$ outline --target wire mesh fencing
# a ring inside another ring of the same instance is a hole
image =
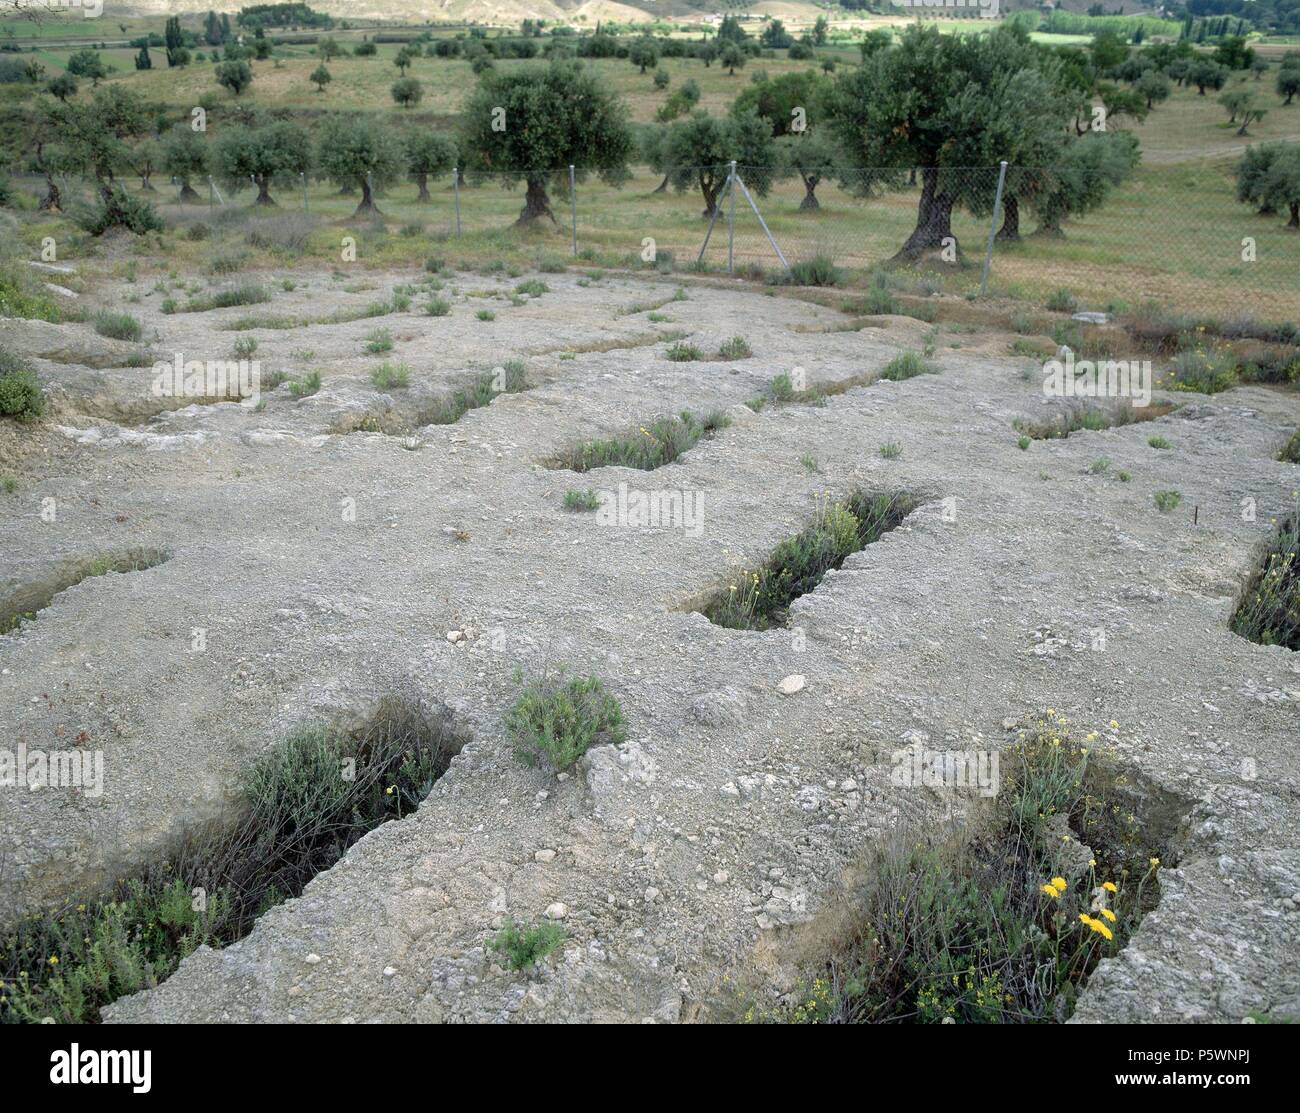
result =
[[[736,189],[731,189],[729,163],[659,172],[642,166],[617,185],[575,170],[575,190],[565,169],[546,176],[547,212],[526,223],[552,234],[556,251],[597,253],[749,274],[808,275],[811,263],[860,272],[911,263],[944,289],[963,294],[987,290],[1040,300],[1066,290],[1086,309],[1129,308],[1152,302],[1185,311],[1300,322],[1300,231],[1286,227],[1286,213],[1261,214],[1238,200],[1230,168],[1150,168],[1114,187],[1098,191],[1088,168],[996,166],[937,170],[824,166],[809,168],[736,166]],[[501,231],[525,215],[525,184],[517,174],[462,175],[457,189],[448,181],[436,192],[432,225],[449,236]]]
[[[363,220],[382,230],[476,243],[483,253],[524,244],[550,256],[579,257],[606,265],[656,265],[665,270],[705,269],[773,280],[820,281],[840,271],[851,286],[877,270],[891,270],[891,285],[914,283],[952,293],[1006,295],[1038,302],[1074,300],[1081,309],[1135,309],[1149,302],[1190,314],[1294,324],[1300,321],[1300,229],[1287,227],[1287,211],[1265,212],[1240,201],[1230,165],[1145,167],[1101,191],[1080,167],[866,168],[834,165],[769,167],[740,165],[720,164],[679,168],[636,167],[618,181],[576,168],[560,167],[529,182],[520,171],[459,172],[394,181],[372,190],[376,209],[365,210],[363,191],[296,174],[270,184],[275,207],[256,206],[257,185],[199,177],[186,183],[155,176],[156,191],[146,195],[178,226],[301,209],[325,225]],[[90,196],[87,184],[66,180],[65,201]],[[43,192],[42,181],[27,183],[35,197]]]

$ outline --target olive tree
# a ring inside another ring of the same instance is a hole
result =
[[[1249,147],[1235,169],[1237,180],[1237,197],[1240,202],[1256,204],[1260,214],[1265,215],[1284,210],[1289,212],[1288,228],[1300,230],[1300,144],[1280,141]]]
[[[1300,91],[1300,65],[1284,65],[1279,71],[1276,81],[1276,88],[1278,95],[1284,98],[1284,105],[1290,105],[1293,99]]]
[[[270,186],[281,184],[307,172],[311,166],[311,147],[309,135],[302,127],[289,121],[276,121],[252,126],[235,126],[223,131],[213,143],[212,164],[216,172],[227,186],[237,191],[251,182],[258,190],[255,204],[265,206],[276,204],[270,194]]]
[[[92,82],[92,87],[97,87],[100,81],[107,76],[109,72],[98,51],[89,48],[75,51],[69,58],[66,68],[67,73],[77,77],[89,78]]]
[[[832,82],[812,69],[750,84],[733,102],[732,114],[754,111],[768,124],[774,137],[783,138],[780,145],[780,167],[798,174],[805,188],[805,195],[799,207],[803,212],[821,208],[815,193],[818,184],[844,167],[847,160],[835,140],[827,123],[829,113],[826,106]]]
[[[1148,110],[1153,109],[1155,105],[1168,99],[1172,92],[1170,80],[1163,74],[1156,70],[1151,69],[1144,72],[1134,83],[1133,91],[1145,99]]]
[[[253,70],[247,61],[239,59],[219,62],[215,68],[215,77],[218,84],[231,90],[232,94],[237,97],[250,87],[253,81]]]
[[[394,101],[407,110],[422,99],[423,91],[420,81],[412,77],[406,77],[400,79],[391,86],[391,95]]]
[[[406,133],[401,139],[406,156],[408,173],[418,186],[419,192],[417,200],[422,203],[430,202],[428,186],[428,177],[440,175],[454,168],[457,154],[454,141],[450,137],[431,131],[423,129]]]
[[[930,27],[913,27],[903,33],[896,45],[875,52],[856,70],[837,80],[831,94],[831,123],[837,139],[855,165],[885,170],[861,175],[854,188],[862,194],[892,182],[902,170],[920,169],[921,186],[916,225],[896,257],[915,260],[930,250],[959,246],[951,225],[954,207],[961,204],[977,212],[991,209],[997,174],[968,168],[989,168],[1006,159],[1012,166],[1042,166],[1072,122],[1081,93],[1066,82],[1057,59],[1034,46],[1020,29],[1006,26],[979,37],[947,36]]]
[[[659,58],[659,45],[652,36],[642,35],[632,42],[628,50],[628,57],[630,62],[639,68],[639,72],[643,74],[649,69],[657,65]]]
[[[138,233],[162,228],[161,222],[150,206],[131,197],[116,180],[116,171],[132,166],[130,140],[147,134],[150,129],[149,116],[142,99],[118,85],[98,92],[89,104],[51,103],[39,125],[44,135],[57,137],[59,159],[65,168],[95,178],[98,197],[98,207],[78,217],[83,226],[97,235],[110,228],[124,227]]]
[[[46,91],[61,101],[65,101],[76,94],[78,87],[78,83],[75,77],[69,73],[65,73],[52,78],[46,86]]]
[[[1192,63],[1186,74],[1186,80],[1197,87],[1199,95],[1204,96],[1207,89],[1221,90],[1226,82],[1228,72],[1226,68],[1208,59],[1201,59]]]
[[[323,122],[319,130],[315,162],[320,172],[340,186],[360,188],[363,195],[353,216],[358,216],[377,213],[372,190],[383,187],[399,178],[408,169],[407,155],[402,143],[389,128],[364,119],[333,115]]]
[[[1114,188],[1123,182],[1137,166],[1140,156],[1138,140],[1130,133],[1123,131],[1091,132],[1081,137],[1066,139],[1054,160],[1041,174],[1026,199],[1038,220],[1039,234],[1063,236],[1061,225],[1065,217],[1082,215],[1101,206]]]
[[[805,195],[799,206],[801,211],[820,210],[820,204],[814,192],[822,180],[844,174],[845,157],[834,141],[828,129],[818,127],[808,129],[802,133],[792,133],[779,140],[783,164],[798,175],[805,188]]]
[[[460,148],[467,169],[476,174],[499,173],[507,185],[525,182],[525,202],[517,223],[524,225],[544,216],[553,220],[547,185],[557,180],[567,185],[568,166],[575,165],[579,180],[592,171],[611,184],[620,184],[629,177],[627,162],[634,148],[626,107],[618,97],[578,62],[557,60],[545,65],[531,64],[507,72],[485,71],[463,110]]]
[[[191,178],[202,177],[208,170],[208,145],[204,134],[193,131],[187,124],[177,124],[164,135],[161,142],[161,158],[163,169],[180,183],[180,202],[196,202],[200,200],[199,194],[192,187]]]
[[[760,195],[766,194],[781,164],[768,122],[751,109],[720,118],[699,110],[686,119],[670,125],[661,150],[662,165],[679,193],[694,186],[700,189],[705,205],[703,217],[713,217],[730,172],[730,163],[736,160],[747,187]]]

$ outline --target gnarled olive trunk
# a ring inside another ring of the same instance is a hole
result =
[[[717,210],[718,196],[722,189],[726,179],[721,182],[715,181],[701,173],[698,180],[705,202],[705,208],[702,214],[703,218],[708,219],[712,218]]]
[[[429,203],[431,199],[428,187],[428,173],[420,172],[414,176],[419,190],[417,201],[419,203]]]
[[[1013,194],[1007,194],[1003,200],[1003,211],[1004,217],[1002,225],[995,238],[1000,241],[1018,241],[1020,238],[1018,198]]]
[[[35,167],[45,178],[47,190],[45,195],[38,207],[38,211],[62,212],[62,202],[61,191],[49,166],[45,162],[43,155],[43,142],[39,140],[36,144],[36,158],[34,163]]]
[[[50,172],[46,170],[45,174],[46,188],[46,194],[38,206],[38,211],[62,212],[62,200],[61,191],[54,177]]]
[[[271,197],[269,193],[269,177],[265,176],[261,176],[256,179],[256,183],[259,192],[254,204],[261,206],[275,206],[276,202]]]
[[[368,178],[362,178],[359,183],[362,190],[362,198],[354,212],[354,216],[369,215],[381,215],[374,201],[370,182]]]
[[[945,246],[945,240],[951,240],[954,247],[960,250],[951,227],[953,196],[939,189],[938,183],[939,173],[938,167],[924,167],[922,171],[922,190],[918,208],[918,215],[916,227],[893,259],[911,261],[917,259],[927,251]]]
[[[180,184],[181,186],[179,196],[180,203],[195,203],[201,200],[200,196],[196,190],[194,190],[187,178],[182,178]]]
[[[665,193],[669,185],[671,174],[666,173],[658,187],[651,192],[654,194]]]
[[[1287,225],[1288,228],[1293,228],[1300,229],[1300,200],[1292,200],[1289,206],[1291,215]]]
[[[539,178],[529,177],[527,181],[524,206],[517,221],[517,225],[526,225],[542,217],[549,217],[552,222],[557,223],[551,209],[546,187],[545,178]]]
[[[801,174],[801,178],[805,187],[805,195],[799,206],[800,211],[808,211],[817,210],[821,207],[815,195],[815,191],[820,180],[819,176],[805,175]]]

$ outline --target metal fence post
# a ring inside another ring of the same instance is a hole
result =
[[[787,273],[792,273],[790,265],[778,245],[752,195],[742,180],[737,177],[736,181],[744,193],[747,200],[755,214],[764,232],[781,263],[786,269]]]
[[[728,274],[734,274],[734,230],[736,161],[732,160],[730,164],[730,172],[728,180],[729,194],[728,240]]]
[[[214,192],[215,188],[212,176],[208,174],[209,192],[209,201],[210,215],[214,212],[215,204]]]
[[[1001,161],[985,257],[983,267],[980,288],[980,297],[986,294],[992,255],[1008,163],[1005,160]]]
[[[455,219],[456,235],[459,239],[461,235],[461,221],[460,206],[459,183],[460,176],[458,167],[453,167],[453,180],[455,199]]]
[[[578,254],[577,227],[576,202],[576,174],[574,165],[570,163],[569,170],[569,176],[571,199],[572,229],[573,253],[576,258]]]

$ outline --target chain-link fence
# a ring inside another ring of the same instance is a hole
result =
[[[1219,318],[1248,317],[1271,322],[1300,322],[1300,230],[1287,227],[1288,212],[1261,213],[1238,200],[1231,167],[1142,167],[1128,179],[1096,193],[1080,168],[986,167],[937,171],[829,166],[773,173],[769,168],[739,165],[732,190],[730,164],[657,171],[641,165],[618,183],[575,167],[546,175],[543,191],[530,194],[523,176],[510,172],[444,174],[374,190],[378,213],[357,212],[363,191],[299,177],[274,182],[271,192],[280,211],[305,208],[327,222],[368,216],[392,229],[477,244],[484,254],[518,244],[517,223],[527,209],[534,213],[523,242],[553,255],[577,256],[607,265],[658,263],[664,269],[699,268],[774,279],[818,280],[833,265],[854,286],[879,269],[892,268],[890,283],[975,295],[981,289],[1041,303],[1064,290],[1084,309],[1134,309],[1146,303]],[[165,206],[164,217],[186,223],[248,206],[258,191],[196,178],[188,204],[180,205],[180,184],[155,177],[151,199]]]
[[[618,186],[575,170],[576,188],[571,194],[566,170],[547,177],[549,214],[534,222],[554,233],[556,250],[671,259],[676,268],[693,265],[754,275],[763,272],[806,274],[815,262],[858,273],[905,262],[915,265],[944,290],[973,294],[986,282],[990,291],[1041,300],[1066,289],[1086,308],[1129,307],[1155,302],[1179,310],[1300,322],[1300,231],[1286,227],[1287,213],[1261,214],[1237,200],[1230,168],[1149,168],[1097,199],[1079,167],[986,167],[927,171],[830,166],[775,174],[763,167],[736,166],[736,189],[731,190],[729,164],[659,173],[642,166]],[[432,185],[427,223],[451,237],[508,229],[525,209],[525,187],[516,174],[465,175]]]

